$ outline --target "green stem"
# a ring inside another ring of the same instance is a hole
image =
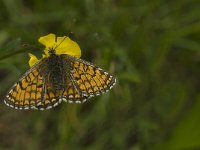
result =
[[[28,50],[26,49],[28,48],[24,49],[17,50],[11,53],[1,56],[0,55],[0,60],[2,60],[10,57],[24,52]]]

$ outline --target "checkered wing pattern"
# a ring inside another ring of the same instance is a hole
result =
[[[65,60],[71,60],[70,65],[71,63],[71,69],[70,73],[71,85],[65,94],[64,94],[66,101],[71,102],[81,103],[86,101],[88,98],[102,94],[109,91],[114,85],[116,83],[116,79],[111,75],[106,72],[102,69],[89,62],[70,56],[66,56],[70,58],[66,58]],[[65,63],[69,63],[68,61]]]
[[[38,109],[40,110],[49,109],[58,105],[63,101],[73,103],[71,102],[80,103],[85,102],[89,98],[95,96],[100,95],[110,90],[114,85],[116,81],[114,77],[95,65],[86,61],[67,55],[62,55],[56,60],[62,60],[63,64],[59,64],[64,67],[60,69],[62,70],[58,75],[63,78],[56,78],[58,82],[52,82],[52,78],[49,77],[53,74],[51,67],[47,67],[48,63],[47,59],[43,59],[36,64],[23,75],[13,86],[8,93],[4,101],[7,105],[13,108],[18,109]]]
[[[44,79],[42,74],[41,69],[42,62],[39,62],[26,72],[13,86],[8,93],[4,101],[7,105],[13,108],[18,109],[39,109],[41,110],[51,108],[57,105],[62,101],[60,100],[59,99],[59,93],[51,90],[50,89],[46,83],[45,85],[45,79]]]

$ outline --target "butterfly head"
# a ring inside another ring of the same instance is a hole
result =
[[[52,55],[56,54],[56,51],[53,47],[48,50],[48,55]]]

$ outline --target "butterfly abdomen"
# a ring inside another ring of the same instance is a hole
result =
[[[67,68],[68,67],[64,66],[62,57],[60,55],[52,54],[47,58],[47,78],[49,83],[53,89],[58,90],[64,90],[67,82],[67,77],[65,72],[69,72],[66,70]]]

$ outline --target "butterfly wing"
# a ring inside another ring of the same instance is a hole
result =
[[[55,91],[51,91],[47,84],[45,82],[44,74],[42,70],[45,70],[41,67],[44,65],[44,60],[42,60],[36,64],[25,73],[12,87],[8,93],[4,101],[6,105],[16,109],[41,109],[41,110],[50,108],[54,107],[60,103],[62,101],[57,97],[59,97],[58,93],[55,93]]]
[[[67,81],[65,89],[54,89],[51,85],[48,76],[48,72],[44,72],[48,69],[45,68],[46,64],[45,59],[43,59],[37,63],[24,74],[13,86],[8,93],[4,101],[7,105],[13,108],[18,109],[41,109],[39,110],[49,109],[56,106],[63,101],[70,102],[74,102],[78,103],[85,102],[88,98],[102,94],[108,91],[113,87],[117,80],[111,75],[106,72],[100,68],[86,61],[67,55],[61,55],[64,64],[69,69],[65,69],[64,76],[67,76]]]
[[[64,55],[65,64],[69,66],[71,66],[70,73],[70,78],[74,87],[74,91],[76,92],[71,92],[71,94],[65,94],[66,99],[70,99],[70,101],[80,103],[80,102],[84,102],[89,98],[95,96],[100,95],[104,93],[109,91],[114,85],[116,83],[116,79],[111,75],[95,65],[86,61],[68,55]]]
[[[85,94],[82,94],[79,90],[77,85],[74,84],[76,83],[72,83],[75,81],[69,81],[69,83],[68,83],[65,91],[64,91],[62,100],[66,102],[72,103],[77,102],[75,103],[80,103],[84,101],[86,101],[86,98],[87,100],[89,96]]]
[[[37,109],[41,110],[50,109],[54,107],[55,107],[62,102],[62,98],[61,96],[64,91],[65,90],[60,90],[58,91],[54,90],[50,87],[48,85],[44,87],[44,91],[41,93],[45,93],[43,94],[44,96],[44,98],[41,98],[36,105],[31,108],[33,109]]]

